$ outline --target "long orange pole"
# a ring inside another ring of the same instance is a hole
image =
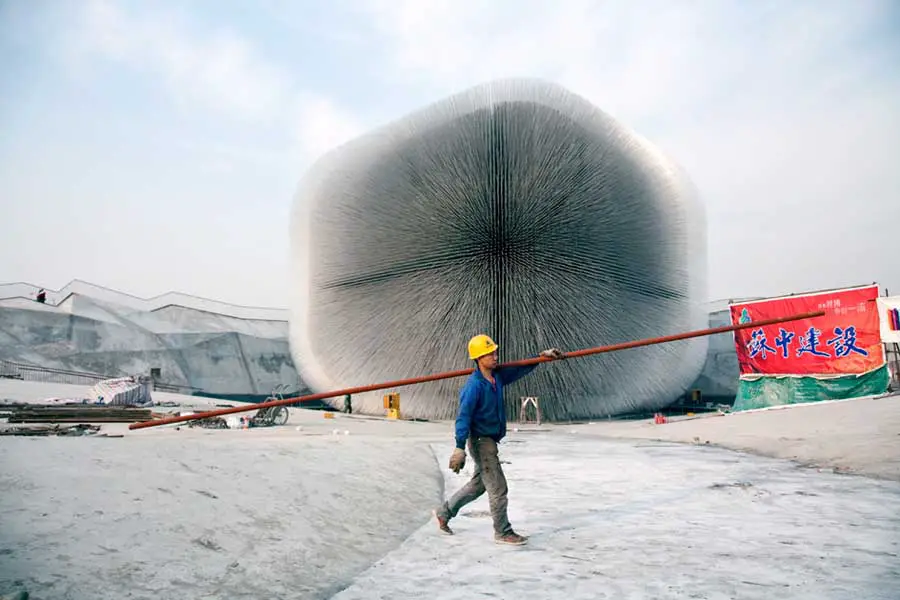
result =
[[[300,397],[289,398],[186,415],[129,424],[129,429],[132,430],[257,410],[265,408],[319,400],[327,398],[406,386],[432,381],[465,376],[473,372],[474,368],[452,371],[376,384],[318,393]],[[561,360],[687,339],[799,320],[824,316],[825,311],[817,311],[788,317],[776,318],[754,322],[692,331],[684,333],[615,344],[565,353],[560,359],[537,357],[505,363],[500,367],[525,366],[555,360]]]

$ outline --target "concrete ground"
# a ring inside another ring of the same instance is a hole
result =
[[[32,599],[211,598],[327,598],[351,582],[353,577],[398,545],[427,519],[427,508],[439,500],[442,481],[428,441],[445,437],[445,427],[424,423],[393,423],[338,415],[336,419],[324,419],[322,412],[291,409],[291,420],[284,427],[243,430],[208,430],[175,426],[129,432],[124,424],[103,425],[102,432],[125,437],[0,437],[0,595],[25,588]]]
[[[104,425],[104,432],[124,434],[121,438],[0,438],[0,593],[25,588],[33,598],[470,598],[474,597],[593,598],[745,598],[888,599],[900,588],[900,483],[896,480],[899,399],[885,398],[698,419],[663,425],[613,422],[512,430],[501,451],[510,485],[510,519],[532,542],[519,549],[494,545],[486,497],[467,507],[453,523],[455,537],[439,536],[429,511],[464,482],[471,468],[456,476],[445,468],[452,448],[452,423],[396,422],[294,409],[286,427],[244,430],[207,430],[170,426],[128,432],[126,425]],[[0,382],[0,399],[11,392]]]
[[[558,430],[546,433],[513,435],[502,451],[510,489],[510,517],[514,527],[531,539],[526,547],[495,546],[487,500],[483,497],[451,521],[455,536],[441,536],[432,521],[424,525],[401,545],[356,579],[336,600],[375,598],[464,599],[482,597],[578,600],[599,598],[808,599],[896,599],[900,583],[900,484],[870,479],[838,476],[795,467],[787,461],[740,454],[713,447],[622,440],[607,441]],[[463,484],[467,475],[457,476],[444,469],[449,494]],[[449,456],[452,444],[434,445],[438,456]]]
[[[795,405],[783,408],[751,411],[722,415],[702,415],[697,418],[677,418],[663,425],[656,425],[651,421],[621,422],[598,422],[573,428],[581,434],[612,438],[629,438],[717,445],[739,451],[792,460],[807,466],[892,480],[900,482],[900,393],[888,396],[823,403]]]

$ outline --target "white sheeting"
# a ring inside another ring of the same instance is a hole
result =
[[[89,397],[92,402],[99,402],[109,405],[129,405],[142,406],[152,404],[152,401],[149,384],[140,382],[131,376],[101,381],[91,388]]]

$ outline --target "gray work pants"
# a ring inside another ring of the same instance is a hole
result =
[[[507,515],[508,500],[507,496],[508,490],[507,483],[499,460],[497,443],[489,437],[469,438],[468,445],[469,454],[474,464],[474,473],[472,478],[447,501],[442,505],[439,515],[449,520],[456,516],[461,508],[477,499],[487,490],[490,510],[496,535],[502,535],[513,531]]]

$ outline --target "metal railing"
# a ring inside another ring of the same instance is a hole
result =
[[[124,374],[109,375],[46,367],[4,360],[0,359],[0,378],[49,383],[55,383],[77,385],[92,385],[104,380],[119,378],[128,375]],[[196,387],[180,384],[174,384],[154,381],[153,386],[155,390],[166,392],[191,394],[202,389]]]
[[[892,343],[893,344],[885,344],[885,356],[890,376],[890,388],[892,392],[900,390],[900,345]]]
[[[39,289],[44,289],[46,294],[46,304],[50,306],[58,306],[71,296],[82,296],[87,298],[147,312],[152,312],[168,306],[178,306],[229,317],[248,320],[279,321],[287,321],[289,312],[285,308],[259,307],[233,304],[178,292],[169,292],[149,298],[142,298],[95,284],[75,279],[59,290],[46,289],[26,282],[0,283],[0,299],[22,298],[33,301]]]

